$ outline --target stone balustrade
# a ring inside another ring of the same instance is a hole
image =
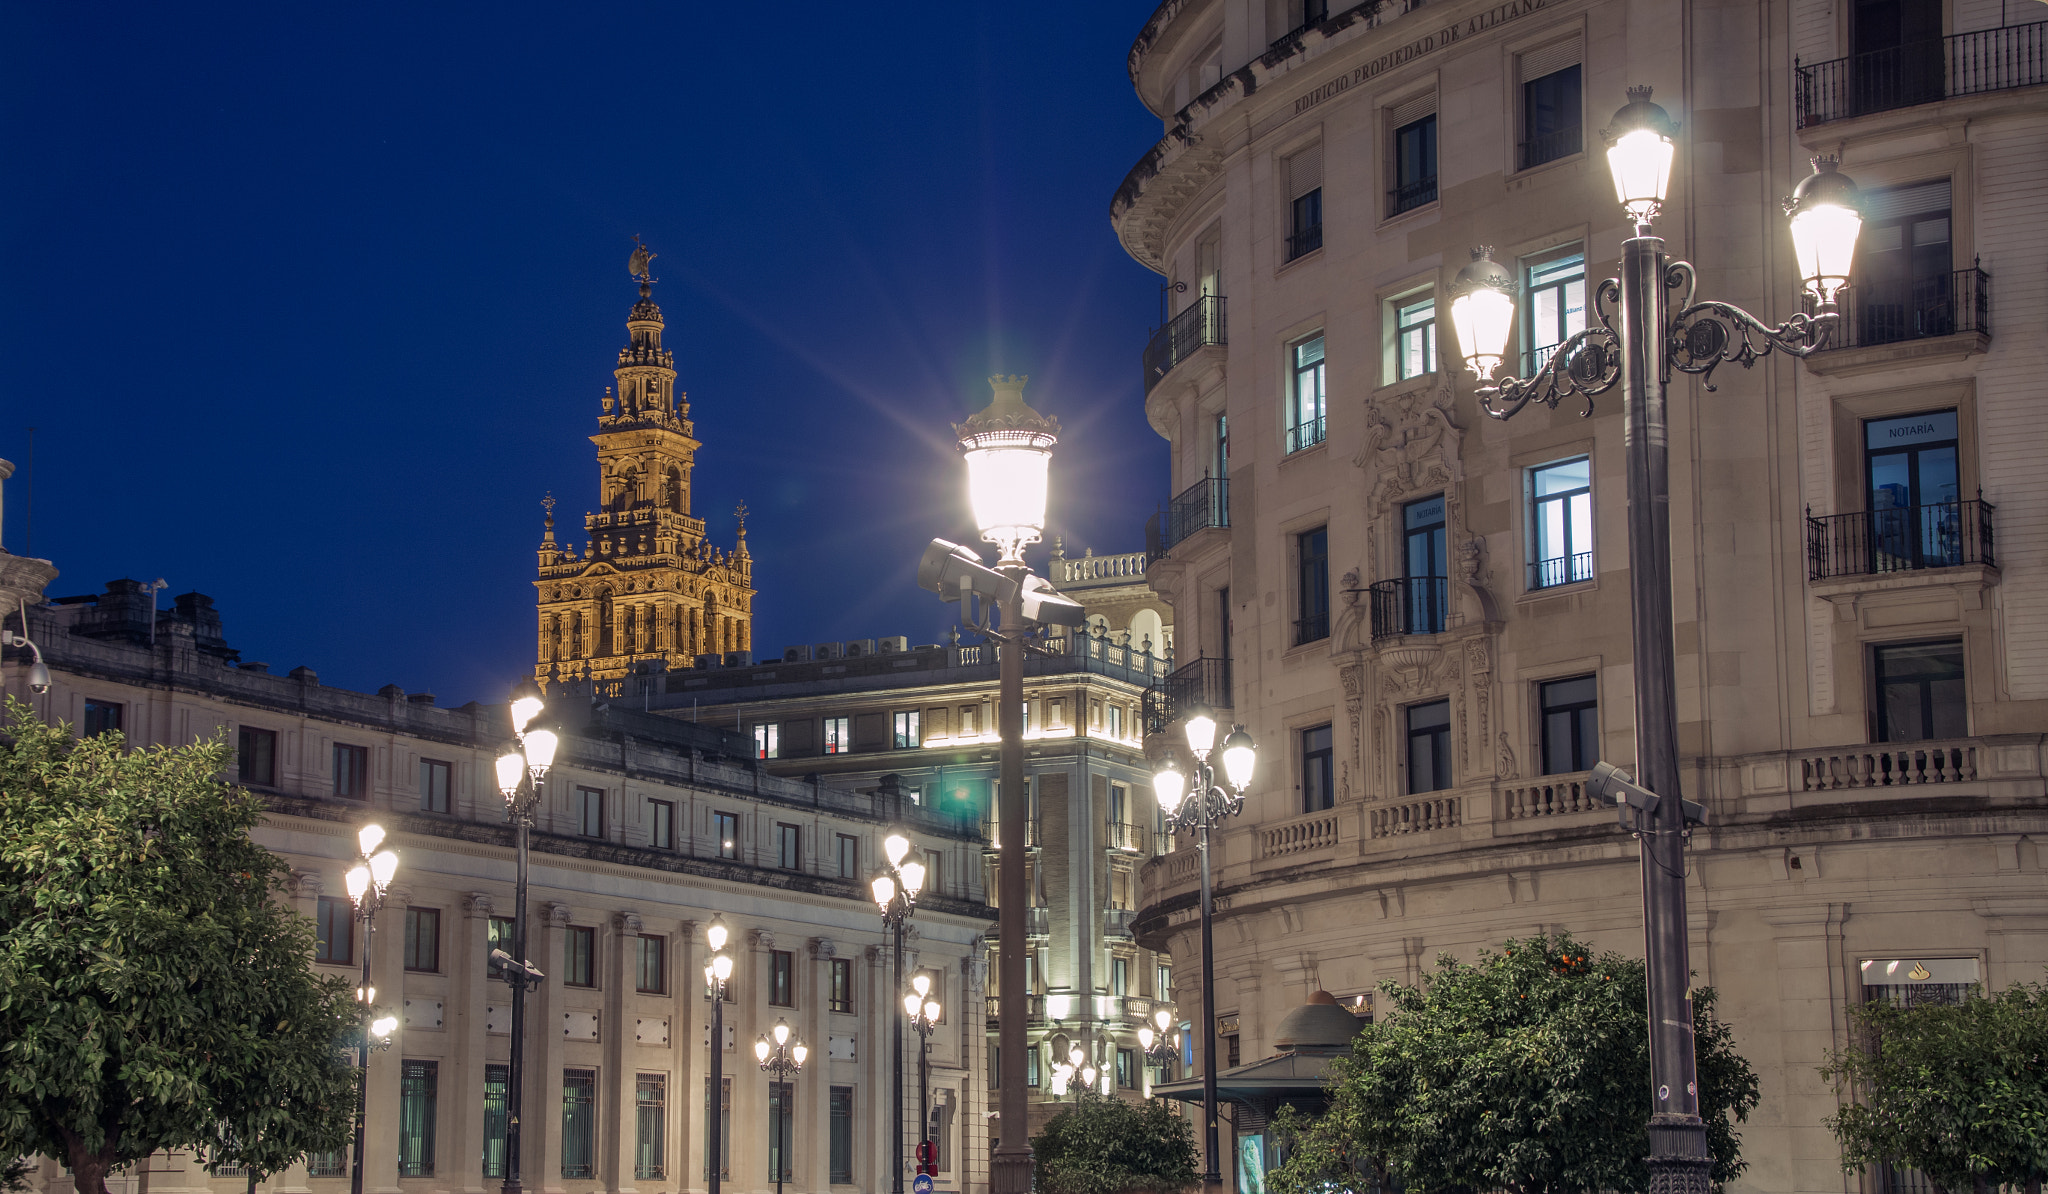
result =
[[[1501,821],[1520,821],[1594,811],[1604,807],[1584,789],[1589,771],[1544,777],[1519,784],[1504,786],[1501,791]]]
[[[1338,813],[1334,810],[1323,810],[1273,825],[1258,827],[1259,842],[1258,859],[1263,860],[1286,857],[1336,846],[1339,838]]]
[[[1461,799],[1455,795],[1444,795],[1374,808],[1369,812],[1370,836],[1374,839],[1420,833],[1455,827],[1461,823]]]

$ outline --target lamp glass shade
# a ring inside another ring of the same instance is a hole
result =
[[[896,883],[889,875],[878,875],[872,881],[871,888],[874,900],[878,906],[886,910],[896,897]]]
[[[1086,1066],[1081,1070],[1084,1086],[1092,1087],[1095,1083],[1097,1072],[1093,1066]]]
[[[715,918],[706,928],[706,940],[713,952],[721,951],[727,942],[729,934],[728,928],[723,924],[722,919]]]
[[[922,1002],[921,997],[914,993],[904,995],[902,1002],[906,1014],[914,1019],[918,1016]]]
[[[1074,1046],[1069,1049],[1068,1058],[1070,1066],[1078,1069],[1085,1055],[1082,1049],[1078,1046]]]
[[[1162,1033],[1167,1031],[1171,1022],[1171,1013],[1166,1009],[1162,1008],[1156,1010],[1154,1014],[1154,1021],[1158,1026],[1158,1030]]]
[[[1153,777],[1155,792],[1159,807],[1163,814],[1171,817],[1180,804],[1185,792],[1186,778],[1170,754],[1162,762]]]
[[[1207,710],[1198,707],[1190,712],[1184,723],[1184,731],[1190,750],[1199,758],[1206,757],[1214,745],[1216,730],[1216,720]]]
[[[1514,318],[1514,302],[1510,295],[1491,288],[1478,288],[1454,296],[1451,301],[1451,319],[1460,350],[1473,373],[1482,378],[1490,378],[1501,366]]]
[[[368,890],[371,882],[371,872],[367,865],[359,865],[350,869],[345,876],[345,885],[352,901],[360,901]]]
[[[1249,786],[1253,775],[1256,759],[1256,749],[1251,737],[1242,727],[1236,727],[1223,743],[1223,763],[1227,780],[1235,791],[1242,791]]]
[[[512,751],[500,756],[496,761],[496,771],[499,790],[509,800],[515,795],[523,778],[526,774],[526,763],[524,755],[516,751]]]
[[[375,855],[370,861],[370,869],[377,886],[381,889],[389,884],[394,876],[398,865],[398,857],[395,851],[385,850]]]
[[[375,1004],[376,990],[374,986],[359,986],[356,990],[356,998],[358,1002],[366,1004]]]
[[[923,1005],[923,1015],[927,1022],[936,1022],[942,1012],[942,1007],[937,1001],[927,999]]]
[[[911,987],[921,1000],[931,989],[931,981],[929,975],[920,972],[911,979]]]
[[[1666,197],[1675,148],[1670,139],[1653,129],[1637,128],[1621,136],[1607,151],[1608,162],[1619,201],[1637,225],[1647,225]]]
[[[765,1063],[771,1050],[767,1037],[763,1036],[757,1040],[754,1050],[759,1061]]]
[[[915,899],[922,890],[926,876],[926,868],[923,863],[911,861],[899,868],[905,893],[910,899]]]
[[[892,833],[885,838],[883,845],[885,856],[892,867],[900,865],[910,849],[910,843],[906,837],[899,833]]]
[[[792,1046],[791,1053],[795,1065],[800,1069],[806,1059],[808,1054],[808,1048],[803,1042],[799,1041]]]
[[[1823,302],[1832,301],[1834,294],[1848,283],[1862,220],[1856,211],[1844,205],[1824,202],[1805,206],[1790,218],[1790,228],[1802,282],[1807,290]]]
[[[537,773],[545,773],[551,766],[559,744],[558,736],[551,730],[533,730],[525,735],[524,748],[530,768]]]
[[[778,1019],[777,1023],[772,1030],[773,1039],[777,1045],[783,1044],[788,1040],[790,1030],[785,1020]]]
[[[364,858],[373,855],[387,834],[379,825],[371,824],[360,828],[358,835],[360,853]]]
[[[372,1036],[376,1039],[381,1040],[389,1037],[398,1025],[397,1017],[387,1015],[373,1020],[370,1026]]]
[[[1155,1039],[1154,1030],[1148,1025],[1140,1027],[1138,1031],[1138,1037],[1142,1048],[1148,1051],[1152,1049]]]
[[[515,733],[522,733],[534,718],[538,716],[544,706],[544,702],[536,692],[522,692],[515,695],[510,704],[510,716]]]
[[[977,525],[986,541],[998,543],[1028,543],[1040,540],[1048,501],[1050,452],[1049,448],[1000,442],[1001,432],[976,437],[976,445],[965,451],[970,499]]]
[[[716,981],[722,984],[729,979],[733,971],[734,963],[730,955],[720,953],[714,957],[711,964],[711,970]]]

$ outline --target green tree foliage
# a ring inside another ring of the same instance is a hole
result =
[[[1288,1113],[1275,1126],[1288,1158],[1267,1177],[1272,1194],[1309,1194],[1398,1181],[1411,1194],[1459,1194],[1500,1189],[1519,1194],[1646,1191],[1649,1185],[1647,1120],[1651,1111],[1645,966],[1613,953],[1596,957],[1569,936],[1517,940],[1467,966],[1445,954],[1420,989],[1383,983],[1392,1012],[1366,1027],[1332,1072],[1329,1111],[1316,1119]],[[1758,1102],[1758,1079],[1733,1048],[1731,1031],[1712,1017],[1713,991],[1699,988],[1693,993],[1701,1099],[1717,1186],[1734,1179],[1744,1168],[1731,1119],[1743,1120]]]
[[[1065,1107],[1049,1119],[1040,1135],[1033,1140],[1035,1188],[1043,1194],[1132,1194],[1143,1191],[1178,1191],[1194,1184],[1197,1175],[1193,1131],[1190,1121],[1173,1114],[1162,1099],[1152,1099],[1139,1103],[1083,1091],[1079,1101]]]
[[[2048,1176],[2048,987],[2018,983],[1992,996],[1974,993],[1959,1005],[1901,1005],[1881,1000],[1850,1008],[1856,1044],[1832,1053],[1821,1074],[1857,1100],[1826,1121],[1840,1143],[1845,1170],[1885,1161],[1918,1169],[1944,1190],[1970,1189],[1975,1183],[2034,1187]]]
[[[117,732],[75,743],[67,727],[43,725],[26,705],[9,699],[7,736],[0,739],[0,1155],[43,1154],[67,1160],[82,1194],[104,1194],[106,1172],[162,1149],[196,1149],[211,1167],[237,1162],[260,1174],[278,1171],[310,1150],[341,1147],[349,1138],[356,1079],[339,1051],[357,1037],[361,1018],[349,984],[311,971],[312,925],[277,900],[286,865],[248,837],[262,814],[257,798],[219,780],[233,756],[221,738],[187,747],[126,751]]]

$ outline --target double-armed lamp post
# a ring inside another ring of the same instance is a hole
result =
[[[1644,87],[1634,88],[1606,134],[1612,181],[1636,234],[1624,243],[1620,277],[1603,281],[1591,296],[1598,323],[1564,340],[1529,378],[1497,379],[1513,324],[1515,279],[1482,248],[1459,274],[1451,293],[1451,320],[1486,414],[1506,420],[1534,400],[1552,408],[1569,394],[1582,395],[1589,416],[1593,397],[1621,384],[1625,423],[1637,780],[1603,763],[1589,787],[1609,802],[1620,801],[1640,840],[1648,967],[1652,1105],[1649,1125],[1651,1188],[1664,1194],[1707,1194],[1712,1162],[1699,1109],[1687,939],[1684,848],[1691,826],[1704,812],[1681,798],[1676,716],[1668,495],[1667,392],[1673,371],[1698,375],[1709,392],[1713,370],[1728,361],[1747,367],[1776,349],[1802,359],[1823,345],[1840,318],[1838,297],[1847,284],[1860,224],[1855,187],[1830,158],[1819,158],[1786,205],[1801,280],[1814,305],[1773,327],[1728,303],[1695,299],[1696,269],[1688,262],[1670,260],[1651,226],[1667,195],[1676,126]]]
[[[904,923],[912,916],[927,873],[923,863],[910,857],[911,843],[901,831],[890,833],[883,841],[885,865],[871,880],[871,893],[886,927],[891,932],[892,991],[903,990]],[[892,1192],[903,1194],[903,1074],[902,1070],[903,1022],[898,1008],[892,1006],[892,1146]]]
[[[942,1006],[933,995],[930,977],[920,972],[911,979],[911,990],[903,995],[902,1002],[905,1017],[919,1038],[919,1156],[921,1164],[928,1147],[930,1122],[928,1085],[929,1039],[936,1028],[938,1018],[942,1013]]]
[[[723,1007],[734,966],[734,959],[723,950],[730,935],[721,915],[716,913],[706,929],[706,941],[713,953],[705,969],[707,991],[712,1003],[712,1015],[709,1045],[710,1061],[710,1092],[708,1098],[708,1154],[707,1165],[709,1194],[719,1194],[726,1160],[724,1118],[726,1102],[723,1069],[724,1038]]]
[[[780,1099],[776,1102],[773,1129],[775,1136],[775,1180],[777,1194],[781,1194],[788,1166],[789,1143],[784,1129],[791,1115],[790,1101],[794,1078],[801,1070],[809,1050],[800,1038],[794,1038],[785,1020],[779,1018],[770,1035],[763,1034],[756,1042],[755,1052],[760,1068],[770,1075],[771,1086],[781,1085]]]
[[[522,1194],[521,1159],[526,993],[545,976],[528,958],[528,907],[529,835],[544,789],[545,778],[557,751],[560,738],[550,729],[530,728],[545,706],[537,685],[527,680],[513,690],[508,709],[516,744],[495,761],[496,779],[515,830],[516,869],[511,950],[493,948],[489,967],[511,987],[510,1037],[506,1100],[506,1152],[502,1194]]]
[[[1170,1079],[1172,1065],[1179,1055],[1180,1045],[1179,1034],[1171,1029],[1173,1013],[1169,1007],[1154,1008],[1152,1023],[1139,1027],[1138,1036],[1143,1053]]]
[[[375,1016],[375,994],[371,966],[375,914],[381,909],[388,888],[395,875],[399,858],[394,850],[378,850],[386,835],[380,825],[366,825],[358,832],[359,860],[345,875],[345,885],[356,915],[363,923],[363,956],[357,998],[369,1016],[358,1060],[360,1068],[351,1171],[351,1194],[362,1194],[365,1153],[365,1126],[369,1060],[371,1049],[384,1045],[398,1024],[394,1016]]]

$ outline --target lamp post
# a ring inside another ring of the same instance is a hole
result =
[[[506,1107],[506,1159],[501,1194],[522,1194],[521,1158],[526,992],[545,977],[527,956],[528,912],[529,833],[544,790],[544,781],[560,743],[553,730],[529,728],[545,707],[538,686],[529,680],[514,688],[508,708],[516,745],[495,761],[497,782],[515,830],[516,871],[511,952],[493,948],[489,967],[511,988],[511,1022]]]
[[[755,1046],[755,1053],[761,1069],[770,1075],[772,1086],[779,1083],[788,1087],[801,1069],[808,1052],[807,1046],[798,1038],[794,1038],[785,1020],[779,1018],[772,1031],[773,1042],[768,1034],[760,1037]],[[786,1089],[776,1110],[774,1128],[776,1143],[775,1179],[777,1194],[781,1194],[787,1165],[787,1140],[782,1128],[790,1113],[788,1105],[789,1094]]]
[[[885,866],[871,879],[871,891],[886,927],[892,934],[892,990],[903,989],[903,943],[905,922],[914,914],[916,900],[925,880],[925,864],[909,857],[912,843],[898,830],[884,838]],[[903,1024],[899,1008],[892,1007],[892,1192],[903,1194],[902,1144],[903,1140],[903,1077],[902,1068]]]
[[[734,964],[732,957],[723,950],[730,934],[722,919],[722,914],[715,914],[706,929],[706,941],[713,953],[705,969],[707,987],[712,1003],[712,1016],[710,1040],[710,1084],[708,1119],[707,1169],[709,1194],[719,1194],[725,1157],[723,1116],[725,1099],[722,1056],[724,1051],[723,1005]]]
[[[1076,1102],[1080,1101],[1081,1091],[1092,1083],[1092,1067],[1084,1071],[1083,1067],[1087,1057],[1086,1051],[1081,1045],[1075,1044],[1069,1048],[1067,1069],[1069,1085]],[[1089,1077],[1083,1078],[1084,1072]]]
[[[1216,1082],[1217,1060],[1213,964],[1211,827],[1239,812],[1256,763],[1255,745],[1242,725],[1236,725],[1222,743],[1222,761],[1228,788],[1218,785],[1211,761],[1218,723],[1207,709],[1198,705],[1187,713],[1183,728],[1193,762],[1192,777],[1180,770],[1170,747],[1154,775],[1155,792],[1164,823],[1170,831],[1191,831],[1196,835],[1200,875],[1201,984],[1205,1142],[1204,1185],[1220,1185]]]
[[[1640,840],[1648,971],[1652,1104],[1649,1126],[1651,1187],[1669,1194],[1706,1194],[1712,1163],[1698,1101],[1685,905],[1685,841],[1704,811],[1681,798],[1673,662],[1666,390],[1673,370],[1698,375],[1710,392],[1712,371],[1730,361],[1746,367],[1776,349],[1802,359],[1823,345],[1840,316],[1837,296],[1846,285],[1860,223],[1854,185],[1831,158],[1819,158],[1786,205],[1801,280],[1815,307],[1771,328],[1730,303],[1694,300],[1696,271],[1690,263],[1669,259],[1651,224],[1666,199],[1676,126],[1645,87],[1634,88],[1606,134],[1612,181],[1636,234],[1625,242],[1620,277],[1603,281],[1593,296],[1599,323],[1568,338],[1530,378],[1497,379],[1514,319],[1514,279],[1481,248],[1452,286],[1452,322],[1487,415],[1506,420],[1533,400],[1553,408],[1567,395],[1582,394],[1590,416],[1593,397],[1621,384],[1625,421],[1637,772],[1644,788],[1629,795],[1622,815]],[[1599,794],[1610,800],[1633,785],[1604,764]],[[1671,291],[1682,296],[1674,314]]]
[[[1180,1047],[1179,1034],[1171,1031],[1173,1011],[1169,1008],[1159,1007],[1153,1011],[1153,1023],[1141,1026],[1138,1035],[1142,1052],[1170,1079],[1172,1062],[1177,1059]]]
[[[356,997],[368,1012],[375,1011],[375,989],[372,983],[371,962],[374,920],[397,869],[398,859],[396,851],[378,849],[386,835],[380,825],[365,825],[358,833],[359,859],[344,878],[355,913],[364,925],[361,981]],[[378,1017],[367,1023],[359,1061],[361,1070],[355,1119],[351,1177],[352,1194],[363,1194],[364,1139],[369,1058],[374,1040],[386,1039],[397,1024],[394,1017]]]
[[[942,1005],[932,996],[931,981],[928,975],[921,973],[911,979],[912,990],[904,995],[902,1001],[905,1015],[919,1039],[919,1117],[920,1162],[929,1144],[928,1059],[929,1039],[942,1012]]]

